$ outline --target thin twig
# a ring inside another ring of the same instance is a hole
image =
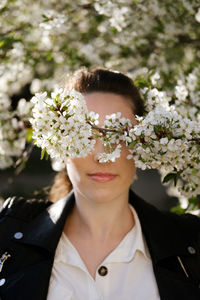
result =
[[[88,125],[89,123],[93,129],[98,130],[98,131],[103,133],[104,135],[105,133],[106,132],[112,132],[122,134],[125,132],[123,131],[112,129],[102,128],[92,124],[92,123],[88,121]]]
[[[23,169],[23,163],[27,162],[28,158],[29,160],[30,154],[31,154],[34,147],[34,145],[33,140],[28,146],[26,150],[25,150],[20,158],[15,162],[14,167],[15,169],[16,167],[15,174],[15,175],[19,175],[19,174]]]
[[[22,157],[21,157],[15,162],[14,167],[14,168],[18,167],[17,168],[14,173],[13,175],[8,178],[6,183],[4,187],[4,190],[6,190],[10,184],[11,185],[14,181],[14,180],[20,173],[23,169],[22,164],[20,164],[24,161],[25,163],[28,159],[29,158],[34,146],[33,142],[31,142],[28,146],[26,150],[23,152]]]

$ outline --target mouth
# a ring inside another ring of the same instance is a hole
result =
[[[98,172],[100,173],[96,173],[88,174],[88,175],[91,179],[97,182],[108,182],[115,179],[117,176],[116,174],[108,173],[104,173]]]

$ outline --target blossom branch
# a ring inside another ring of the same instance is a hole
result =
[[[103,133],[104,136],[106,132],[110,132],[122,134],[124,133],[125,129],[121,131],[119,130],[107,128],[102,128],[95,125],[90,122],[88,122],[92,128],[102,133]]]
[[[23,169],[25,164],[28,160],[32,152],[34,147],[34,143],[32,141],[28,146],[26,150],[25,150],[20,158],[15,162],[14,167],[15,169],[16,167],[15,174],[15,175],[19,175],[19,174]]]

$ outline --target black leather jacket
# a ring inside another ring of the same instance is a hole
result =
[[[0,213],[0,259],[5,252],[11,255],[4,262],[0,275],[0,300],[45,300],[47,296],[49,281],[54,258],[55,251],[65,223],[66,218],[73,207],[74,203],[74,196],[72,191],[69,195],[54,203],[36,200],[26,200],[16,197],[7,199]],[[140,198],[130,191],[129,200],[136,210],[140,220],[143,232],[145,236],[152,260],[154,272],[156,278],[161,300],[200,300],[200,218],[188,214],[180,216],[172,213],[160,211]]]

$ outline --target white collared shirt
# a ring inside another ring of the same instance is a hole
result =
[[[139,219],[134,208],[130,205],[135,221],[135,225],[126,235],[115,249],[108,255],[97,269],[95,279],[92,278],[78,252],[67,237],[63,232],[57,247],[52,271],[48,293],[47,300],[112,300],[110,299],[119,300],[159,300],[160,298],[153,270],[150,255],[144,237],[142,233]],[[101,266],[107,267],[107,274],[104,276],[100,275],[98,271]]]

